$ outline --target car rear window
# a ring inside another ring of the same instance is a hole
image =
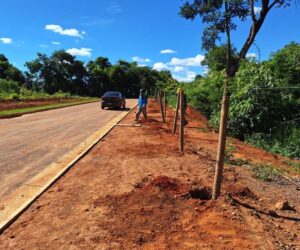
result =
[[[122,97],[122,94],[119,92],[107,92],[102,96],[105,97]]]

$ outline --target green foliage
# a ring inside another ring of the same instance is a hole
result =
[[[18,83],[11,80],[0,79],[0,99],[2,95],[12,94],[16,93],[19,94],[20,92],[20,87]]]
[[[232,91],[231,104],[229,114],[229,130],[232,135],[242,139],[244,134],[251,133],[268,133],[273,131],[277,127],[280,122],[294,118],[293,117],[297,111],[289,108],[292,101],[292,97],[288,92],[277,89],[281,86],[279,81],[274,77],[268,64],[244,63],[241,66],[236,76],[234,90]]]
[[[174,108],[176,107],[177,100],[177,96],[178,95],[174,94],[169,95],[168,93],[167,98],[167,102],[168,106],[170,106]]]
[[[281,49],[274,53],[272,53],[270,63],[273,72],[276,77],[277,78],[283,80],[283,81],[286,85],[293,86],[299,86],[300,84],[300,59],[299,61],[300,55],[300,43],[292,42],[291,43],[287,45],[282,49]]]
[[[83,95],[87,94],[86,82],[85,80],[87,73],[83,62],[75,59],[76,58],[63,50],[55,51],[49,58],[47,55],[38,53],[38,57],[34,60],[25,64],[30,71],[26,73],[28,78],[27,80],[31,85],[35,83],[43,84],[43,88],[47,93],[52,94],[59,91],[65,92],[69,92],[73,94]]]
[[[12,77],[16,75],[17,69],[12,67],[5,56],[0,54],[0,99],[11,99],[15,100],[53,97],[64,98],[70,96],[92,96],[101,97],[105,91],[120,91],[127,97],[137,97],[141,88],[145,89],[148,95],[153,96],[158,88],[166,90],[169,93],[175,93],[178,83],[177,81],[173,79],[171,73],[167,71],[163,71],[159,72],[148,67],[141,67],[135,62],[130,63],[120,59],[116,64],[112,65],[107,57],[99,57],[89,62],[85,67],[84,62],[78,60],[64,50],[54,51],[51,56],[39,53],[37,54],[37,58],[25,64],[28,69],[28,71],[21,75],[26,81],[26,86],[20,82],[17,81],[18,77]]]
[[[274,74],[276,78],[282,80],[283,86],[296,87],[300,87],[300,43],[291,42],[290,44],[286,45],[283,49],[279,50],[271,55],[270,65]],[[292,93],[297,100],[300,105],[300,89],[295,89]]]
[[[278,73],[274,69],[274,59],[275,55],[273,54],[270,60],[262,63],[250,62],[245,60],[242,62],[234,80],[230,81],[229,88],[231,96],[228,127],[230,135],[272,152],[295,158],[300,158],[300,144],[299,140],[300,136],[300,104],[298,96],[296,95],[297,89],[285,88],[286,84],[285,80],[280,78]],[[199,110],[209,118],[210,125],[217,129],[219,128],[221,96],[223,91],[224,73],[221,71],[211,70],[206,76],[183,86],[190,104]],[[287,74],[296,74],[297,67],[293,70],[288,70]],[[295,53],[297,56],[296,61],[300,61],[300,54]],[[281,55],[281,51],[275,52]],[[285,74],[286,79],[290,78]],[[287,50],[286,46],[283,51]],[[293,44],[293,48],[297,45]]]
[[[224,76],[223,72],[212,71],[205,77],[188,84],[184,85],[184,90],[187,96],[188,101],[190,105],[199,110],[208,117],[211,117],[219,108],[219,104],[222,98],[223,88]]]
[[[23,73],[15,67],[11,65],[6,57],[2,54],[0,54],[0,79],[5,79],[5,80],[17,82],[19,85],[23,85],[25,83],[25,79]]]
[[[271,181],[275,181],[280,177],[280,173],[279,172],[274,166],[270,165],[255,165],[251,167],[253,168],[252,169],[253,175],[254,177],[261,180],[270,182]]]
[[[193,20],[199,15],[202,19],[203,24],[204,23],[208,25],[205,28],[202,37],[202,46],[205,50],[209,50],[215,46],[216,40],[220,40],[220,35],[225,32],[228,26],[232,30],[236,30],[236,24],[233,22],[239,20],[244,21],[249,14],[249,1],[216,1],[196,0],[191,1],[186,1],[184,5],[180,8],[180,15],[187,19]]]
[[[76,60],[76,58],[63,50],[55,51],[50,57],[46,55],[38,53],[38,56],[35,60],[25,63],[29,70],[26,74],[27,80],[33,88],[40,89],[36,86],[41,86],[43,90],[50,94],[60,91],[65,92],[70,92],[71,94],[95,96],[101,97],[105,91],[121,91],[127,97],[137,97],[141,88],[147,89],[148,95],[153,95],[155,91],[157,82],[163,82],[167,87],[172,83],[164,83],[173,81],[172,76],[146,67],[140,67],[136,62],[130,63],[120,59],[115,65],[112,65],[106,57],[99,57],[89,62],[85,67],[83,62]]]
[[[76,98],[80,96],[72,95],[69,93],[64,93],[60,91],[51,95],[44,92],[38,92],[27,88],[23,86],[21,86],[16,82],[9,80],[0,79],[0,100],[12,100],[16,101],[32,99],[36,99],[55,98]]]
[[[226,69],[227,53],[227,47],[225,44],[220,46],[215,46],[211,49],[205,54],[205,58],[202,62],[201,64],[205,66],[208,66],[209,71],[221,71]],[[235,48],[233,48],[230,53],[231,57],[231,61],[234,65],[238,63],[238,56]]]
[[[296,173],[300,174],[300,162],[287,161],[283,162],[285,163],[291,167],[292,167],[292,168]]]
[[[289,127],[291,128],[283,127],[276,130],[276,133],[270,133],[266,134],[262,133],[257,133],[250,135],[245,138],[247,142],[251,144],[259,147],[274,153],[281,154],[293,158],[300,158],[300,145],[299,141],[300,135],[300,125],[294,125]]]

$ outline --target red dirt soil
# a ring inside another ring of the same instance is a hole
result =
[[[203,116],[191,109],[188,110],[188,125],[185,129],[185,154],[178,153],[178,134],[172,135],[173,110],[168,109],[167,121],[164,125],[161,121],[158,104],[150,100],[149,107],[149,119],[140,121],[141,127],[117,127],[103,140],[99,143],[63,177],[45,193],[8,229],[0,237],[0,249],[299,249],[300,209],[299,188],[283,178],[275,182],[265,182],[253,178],[251,170],[248,166],[225,165],[221,198],[216,201],[210,200],[214,171],[218,135],[212,132]],[[273,163],[276,167],[287,170],[286,174],[295,181],[300,177],[284,163],[289,159],[269,153],[230,138],[230,144],[233,145],[232,159],[242,158],[248,162],[261,163]],[[274,205],[279,201],[288,201],[293,208],[289,210],[277,210]],[[121,123],[133,124],[134,115],[132,111]]]
[[[0,103],[0,111],[16,109],[32,107],[36,107],[43,106],[51,104],[64,103],[80,101],[80,99],[76,98],[47,98],[49,99],[45,99],[25,100],[19,101],[5,100],[1,100]]]

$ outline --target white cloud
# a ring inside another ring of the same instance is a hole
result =
[[[40,47],[44,48],[48,48],[48,45],[43,44],[39,44]]]
[[[12,39],[10,38],[0,38],[0,42],[4,43],[5,44],[11,44],[12,43]]]
[[[170,70],[170,67],[168,65],[161,62],[158,62],[153,65],[153,69],[159,71],[166,70]]]
[[[181,82],[190,82],[195,80],[196,75],[201,73],[201,74],[205,73],[206,67],[201,66],[201,63],[204,58],[204,56],[199,54],[194,57],[186,58],[172,58],[170,62],[165,63],[161,62],[154,63],[153,68],[155,70],[161,71],[164,70],[169,70],[172,74],[173,77],[177,80]],[[195,70],[191,70],[190,68],[195,68]]]
[[[70,48],[72,49],[68,49],[66,52],[74,56],[78,56],[89,57],[91,56],[91,53],[92,49],[88,48],[83,48],[79,49],[75,48]]]
[[[176,58],[175,57],[171,59],[171,61],[167,64],[174,66],[201,66],[201,62],[204,60],[204,56],[202,55],[197,55],[194,57],[190,58],[186,58],[182,59]]]
[[[180,82],[189,82],[194,81],[195,78],[197,74],[195,73],[197,72],[186,70],[188,71],[183,72],[185,73],[180,75],[173,74],[173,77]]]
[[[245,56],[248,58],[257,58],[258,57],[256,53],[249,53]]]
[[[52,32],[58,33],[62,35],[70,36],[75,37],[79,37],[83,39],[83,35],[86,34],[85,31],[81,31],[81,32],[78,30],[73,28],[69,29],[63,29],[60,25],[50,24],[48,25],[46,25],[45,28],[47,30],[54,31]]]
[[[60,45],[61,43],[60,42],[52,41],[52,44],[56,45]]]
[[[178,52],[171,49],[164,49],[166,50],[161,50],[160,53],[163,54],[173,54]]]
[[[140,63],[147,63],[152,61],[148,58],[141,58],[136,56],[132,58],[132,62],[133,61]]]
[[[186,68],[182,66],[175,66],[173,70],[175,72],[185,72],[186,70]]]
[[[262,9],[261,7],[254,6],[254,12],[256,15],[260,14],[260,13]]]

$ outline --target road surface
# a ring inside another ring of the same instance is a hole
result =
[[[52,110],[30,114],[11,119],[0,119],[0,198],[9,194],[43,170],[50,164],[54,162],[67,153],[105,125],[123,112],[129,111],[109,110],[101,110],[98,102]],[[127,100],[126,104],[128,108],[133,107],[137,100]]]

